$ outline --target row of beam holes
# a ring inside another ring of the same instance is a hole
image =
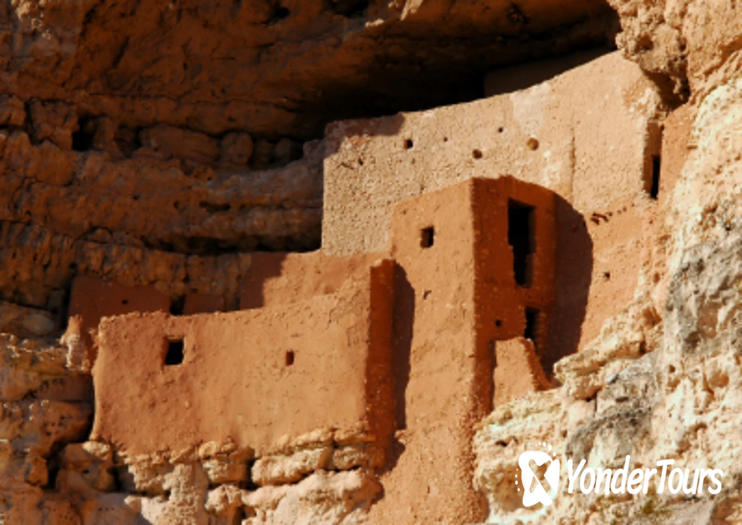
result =
[[[539,148],[539,143],[537,139],[533,137],[528,139],[526,144],[531,150],[535,150]],[[472,157],[477,160],[483,158],[483,153],[480,149],[476,148],[472,150]],[[404,142],[404,149],[407,150],[411,149],[414,145],[413,139],[407,138]],[[504,128],[499,126],[498,133],[504,133]],[[443,140],[444,142],[448,142],[448,137],[444,135]]]
[[[651,176],[645,180],[645,188],[651,198],[655,200],[658,199],[661,162],[661,157],[658,153],[651,156]],[[539,146],[539,142],[535,137],[530,137],[526,144],[531,150],[536,150]],[[404,140],[404,149],[408,150],[413,148],[414,142],[410,137]],[[480,159],[484,156],[480,149],[474,149],[471,156],[475,159]],[[497,132],[501,133],[504,132],[504,128],[500,127]],[[444,142],[448,141],[448,137],[443,137]]]
[[[413,140],[410,138],[406,138],[403,144],[404,150],[408,150],[413,148],[414,144]],[[475,159],[480,159],[484,156],[480,149],[474,149],[472,152],[472,157]],[[448,141],[448,137],[443,137],[443,141],[446,142]]]

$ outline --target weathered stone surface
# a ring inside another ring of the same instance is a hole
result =
[[[143,148],[148,148],[152,153],[167,159],[172,157],[189,159],[204,163],[213,163],[220,153],[218,141],[204,134],[172,126],[158,125],[140,132],[140,138]]]
[[[74,106],[63,102],[46,102],[34,100],[29,103],[29,117],[31,121],[31,138],[37,144],[49,140],[62,150],[70,150],[73,144],[72,135],[77,128],[77,116]]]
[[[332,470],[348,470],[357,467],[367,466],[373,462],[373,449],[369,444],[361,443],[343,446],[333,449],[332,454],[326,468]]]
[[[57,321],[48,311],[19,306],[8,302],[0,301],[0,331],[13,334],[22,337],[38,337],[51,335],[57,328]]]
[[[0,126],[5,127],[18,127],[23,125],[26,119],[26,112],[23,102],[18,97],[3,95],[5,96],[0,96]]]
[[[321,161],[313,149],[301,160],[265,172],[222,172],[174,160],[169,161],[151,157],[117,161],[105,153],[82,154],[62,149],[48,141],[33,145],[23,131],[14,131],[4,142],[0,173],[4,173],[3,186],[10,191],[0,198],[0,220],[43,225],[55,232],[99,242],[160,248],[185,253],[211,252],[233,248],[250,249],[262,242],[271,245],[301,248],[311,247],[318,239],[318,214],[322,192]],[[177,147],[186,150],[181,156],[216,159],[220,154],[218,144],[195,138],[178,128],[154,128],[144,133],[150,151],[160,150],[170,156]],[[287,200],[295,203],[291,210],[282,207]],[[195,140],[205,141],[210,146],[190,144]],[[291,232],[290,222],[295,222],[296,232]],[[53,214],[53,221],[45,217],[45,213]],[[271,234],[271,223],[277,226]]]
[[[686,0],[663,1],[655,0],[607,0],[618,13],[623,31],[617,36],[617,42],[627,57],[637,62],[663,88],[667,98],[674,101],[686,99],[690,91],[694,97],[702,97],[715,87],[733,79],[739,73],[742,56],[738,37],[742,32],[742,20],[735,5],[725,2],[714,2],[710,4],[697,3]]]
[[[329,447],[298,451],[288,456],[269,456],[258,459],[253,465],[251,479],[259,485],[278,485],[290,483],[295,483],[313,471],[326,468],[334,451]]]
[[[534,391],[545,390],[552,386],[545,375],[532,341],[522,338],[517,338],[509,340],[495,342],[495,366],[493,379],[494,383],[494,398],[493,405],[497,406]]]
[[[17,523],[67,525],[82,525],[82,521],[78,513],[70,502],[60,496],[44,494],[40,488],[28,486],[14,487],[12,491],[0,491],[0,519],[5,523]]]
[[[60,456],[60,470],[56,484],[58,489],[63,491],[67,488],[73,491],[76,480],[65,479],[65,477],[79,475],[83,482],[91,489],[103,492],[113,491],[116,484],[113,475],[113,450],[109,445],[95,442],[86,442],[84,443],[74,443],[66,446]]]
[[[246,166],[252,155],[253,149],[253,143],[249,134],[233,132],[225,135],[222,140],[220,145],[221,149],[221,154],[220,158],[223,164],[237,167],[242,166]]]
[[[0,481],[5,486],[24,482],[32,485],[43,486],[49,481],[48,470],[45,457],[50,454],[54,446],[84,438],[90,424],[91,410],[89,405],[46,400],[36,401],[3,401],[0,410],[0,438],[2,445],[2,458],[0,462]]]
[[[364,522],[365,512],[381,490],[381,486],[372,478],[357,470],[335,473],[320,471],[316,472],[296,485],[277,487],[267,486],[244,496],[243,500],[247,509],[252,517],[247,520],[248,525],[271,524],[307,524],[320,523],[347,524]]]
[[[319,0],[281,4],[268,0],[258,0],[239,6],[224,1],[205,6],[193,1],[173,6],[157,2],[138,7],[112,2],[95,3],[90,0],[72,5],[26,1],[9,4],[0,11],[3,44],[0,76],[4,90],[22,98],[74,102],[81,116],[108,115],[124,129],[134,129],[166,124],[214,135],[241,129],[253,135],[303,137],[319,135],[327,121],[373,111],[377,114],[390,113],[403,106],[436,105],[479,93],[481,76],[488,68],[528,57],[545,56],[604,41],[614,30],[614,14],[602,1],[584,0],[568,4],[552,1],[513,7],[506,3],[449,4],[426,0],[355,2],[323,2]],[[428,89],[437,83],[442,89]]]
[[[66,289],[73,275],[82,274],[104,276],[126,286],[151,285],[168,296],[175,297],[189,293],[206,293],[223,295],[230,305],[239,303],[240,276],[250,266],[251,256],[247,254],[227,254],[216,256],[196,256],[123,245],[81,241],[66,235],[54,234],[41,227],[0,221],[0,255],[6,262],[0,275],[0,296],[19,298],[22,303],[54,311],[64,308]],[[214,275],[222,275],[223,279],[215,279]]]
[[[244,482],[249,478],[247,466],[245,462],[234,462],[227,458],[213,458],[205,460],[202,464],[204,470],[211,484],[239,483]]]

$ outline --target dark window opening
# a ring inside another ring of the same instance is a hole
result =
[[[167,352],[166,352],[164,364],[168,366],[177,365],[182,364],[184,359],[184,342],[182,338],[177,340],[168,340],[167,343]]]
[[[652,177],[649,192],[651,198],[656,200],[658,196],[659,190],[660,173],[661,165],[661,157],[658,155],[652,155]]]
[[[642,175],[644,190],[652,199],[656,200],[658,196],[660,179],[663,127],[658,121],[650,121],[647,128],[646,141],[644,155],[644,166]]]
[[[413,140],[408,138],[404,142],[404,149],[411,149],[413,146],[414,145]]]
[[[518,286],[530,286],[532,275],[532,254],[534,250],[533,219],[533,207],[513,200],[509,200],[508,207],[508,241],[512,248],[513,256],[513,268],[515,281]]]
[[[330,7],[332,11],[348,18],[358,17],[364,14],[369,5],[369,0],[331,0]]]
[[[525,324],[524,337],[533,341],[535,348],[538,334],[539,314],[539,310],[532,308],[526,308],[525,315]]]
[[[423,248],[428,248],[434,245],[434,227],[430,226],[421,230],[421,234],[420,245]]]
[[[171,301],[170,310],[171,315],[177,316],[181,316],[184,312],[185,302],[185,296],[180,296]]]
[[[78,128],[72,135],[72,148],[76,151],[88,151],[93,147],[96,130],[96,124],[94,120],[85,118],[81,118],[78,122]]]
[[[287,351],[285,357],[285,362],[286,366],[290,366],[294,364],[295,359],[295,355],[294,351]]]
[[[278,22],[285,19],[290,16],[291,12],[288,8],[279,5],[274,7],[271,14],[271,19],[269,20],[269,24]]]

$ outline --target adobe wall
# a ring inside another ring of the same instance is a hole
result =
[[[114,281],[102,279],[87,275],[78,275],[73,279],[70,288],[67,325],[63,340],[68,347],[68,366],[88,372],[96,357],[96,343],[94,335],[102,318],[136,312],[168,311],[177,315],[223,311],[225,304],[224,296],[215,294],[193,293],[178,297],[172,298],[151,286],[126,286]]]
[[[397,436],[402,450],[392,468],[380,478],[387,496],[373,506],[369,518],[370,523],[439,523],[476,522],[484,519],[484,501],[471,489],[471,427],[481,414],[474,413],[473,384],[475,366],[487,364],[476,361],[474,354],[474,216],[471,205],[472,189],[470,181],[399,204],[392,218],[391,254],[401,269],[396,278],[394,355],[393,366],[397,396]],[[424,247],[421,242],[421,229],[435,227],[432,246]],[[405,505],[398,499],[404,493]]]
[[[381,479],[387,495],[372,508],[372,523],[453,523],[482,521],[485,516],[482,497],[471,488],[473,471],[471,441],[474,424],[492,409],[493,396],[494,340],[522,336],[526,329],[526,307],[539,307],[545,317],[553,300],[554,236],[554,195],[550,191],[509,178],[471,180],[407,200],[397,206],[392,217],[391,254],[399,266],[395,294],[395,330],[393,367],[397,392],[398,437],[405,450]],[[533,206],[532,230],[526,233],[534,246],[531,256],[529,282],[519,285],[514,276],[513,250],[509,237],[509,206],[512,201]],[[401,505],[394,495],[405,494],[406,505]],[[430,497],[436,498],[436,505],[430,505]],[[516,388],[509,392],[524,394]]]
[[[67,359],[71,365],[88,371],[95,360],[94,341],[91,332],[97,331],[100,320],[104,317],[136,312],[170,311],[170,298],[150,287],[128,287],[117,283],[83,275],[75,278],[72,282],[68,310],[67,340],[69,340],[73,332],[79,340]]]
[[[252,480],[262,485],[283,478],[272,471],[270,454],[286,454],[286,445],[316,430],[331,429],[358,441],[372,441],[377,451],[358,463],[379,468],[387,496],[372,507],[378,523],[430,521],[454,522],[463,515],[472,521],[484,519],[484,499],[472,489],[472,433],[476,423],[493,408],[494,341],[522,336],[533,338],[537,348],[528,364],[544,378],[539,359],[548,348],[546,338],[529,326],[527,309],[537,308],[546,325],[554,297],[556,196],[549,190],[508,177],[493,179],[476,178],[402,202],[394,212],[390,245],[381,264],[379,254],[336,256],[319,251],[305,254],[253,254],[250,267],[241,278],[241,311],[225,314],[171,316],[165,313],[120,315],[129,308],[173,310],[172,300],[149,288],[126,288],[89,277],[75,280],[70,310],[84,327],[99,325],[97,344],[100,352],[93,371],[96,393],[96,414],[91,439],[115,443],[118,452],[129,456],[159,451],[177,454],[208,442],[229,443],[255,451]],[[187,295],[182,309],[211,305],[219,296]],[[518,355],[506,355],[497,370],[504,375],[522,370]],[[513,397],[548,384],[516,383],[506,392]],[[411,490],[418,505],[403,506],[395,495],[404,494],[407,501]],[[425,502],[430,493],[447,503],[433,506]],[[527,221],[513,214],[527,209]],[[438,465],[435,473],[421,455]],[[391,450],[388,464],[382,457]],[[396,446],[389,448],[394,433]]]
[[[658,114],[659,96],[637,66],[612,52],[526,89],[457,105],[375,119],[336,122],[327,127],[322,250],[332,254],[346,254],[377,250],[386,245],[394,204],[472,177],[495,178],[507,174],[549,189],[558,194],[555,208],[558,240],[555,327],[581,320],[580,330],[567,334],[550,334],[552,341],[564,340],[572,351],[597,335],[603,322],[634,296],[638,280],[642,230],[657,202],[648,196],[653,156],[659,155],[661,129],[653,123]]]
[[[337,292],[285,305],[228,313],[174,317],[164,313],[139,313],[102,319],[99,330],[99,354],[93,369],[96,409],[91,439],[113,442],[126,454],[187,450],[209,441],[235,444],[264,455],[281,442],[323,428],[338,429],[356,437],[381,441],[391,433],[392,400],[388,386],[393,264],[386,261],[367,271],[364,279],[349,282]],[[183,341],[182,364],[166,364],[170,341]]]
[[[549,369],[554,356],[566,351],[559,343],[548,338],[555,293],[556,253],[557,249],[556,222],[556,197],[554,193],[536,185],[522,182],[512,177],[503,177],[498,179],[472,179],[472,208],[474,212],[475,249],[474,254],[475,276],[477,352],[482,355],[491,350],[492,341],[503,340],[524,336],[533,340],[537,352]],[[525,241],[529,245],[527,255],[518,257],[512,242]],[[519,220],[518,210],[528,210],[527,220]],[[511,240],[511,236],[523,238]]]
[[[350,256],[330,256],[320,249],[314,252],[302,253],[280,253],[260,252],[252,253],[250,265],[240,278],[240,308],[244,309],[292,303],[320,295],[335,293],[349,280],[363,279],[371,265],[384,255],[380,253],[357,254]]]

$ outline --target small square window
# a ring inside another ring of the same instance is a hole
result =
[[[420,246],[423,248],[428,248],[434,245],[434,227],[430,226],[421,230]]]
[[[175,340],[166,340],[167,350],[165,356],[164,365],[170,366],[182,364],[184,359],[184,339],[177,339]]]

